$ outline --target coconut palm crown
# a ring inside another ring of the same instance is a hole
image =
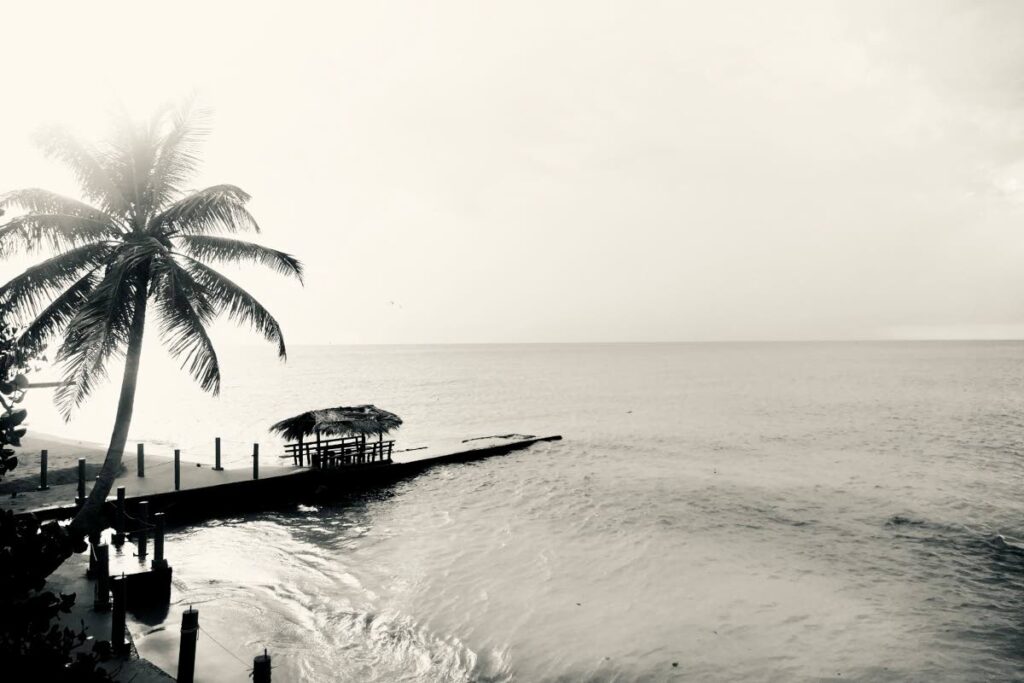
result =
[[[41,130],[36,140],[48,156],[66,164],[78,179],[85,202],[40,189],[22,189],[0,196],[0,210],[17,215],[0,226],[0,257],[48,250],[56,253],[0,286],[0,317],[25,326],[17,342],[25,349],[38,350],[62,336],[56,359],[62,365],[65,380],[54,399],[66,420],[104,378],[109,360],[124,356],[125,365],[116,419],[104,465],[89,498],[71,524],[76,532],[91,531],[119,469],[131,419],[147,312],[157,324],[164,345],[206,392],[218,393],[221,377],[217,355],[208,333],[208,325],[221,314],[251,327],[275,345],[281,358],[287,353],[281,330],[273,316],[249,293],[210,266],[219,263],[256,263],[301,280],[301,263],[291,255],[226,235],[260,230],[246,206],[250,196],[234,185],[218,185],[186,193],[185,184],[198,169],[198,146],[207,133],[207,112],[190,104],[160,110],[150,121],[139,124],[123,118],[110,138],[94,146],[57,127]]]

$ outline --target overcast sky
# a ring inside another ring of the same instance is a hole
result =
[[[290,343],[607,341],[1024,336],[1024,3],[1006,2],[566,2],[469,2],[191,3],[21,3],[5,7],[1,45],[0,191],[31,185],[75,193],[70,177],[33,148],[29,135],[42,122],[61,122],[92,136],[101,130],[111,102],[120,101],[140,115],[194,90],[217,113],[198,187],[229,181],[251,192],[264,243],[294,253],[307,264],[306,287],[251,269],[239,277],[279,317]],[[4,263],[3,280],[24,263]],[[221,340],[249,338],[224,329]]]

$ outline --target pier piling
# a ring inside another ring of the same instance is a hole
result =
[[[221,438],[216,436],[215,441],[215,464],[213,469],[216,471],[221,471],[224,469],[221,465]]]
[[[113,607],[111,623],[111,643],[114,654],[118,656],[124,656],[128,654],[128,644],[125,637],[127,593],[126,588],[127,584],[124,574],[119,577],[114,577],[111,582],[113,595]]]
[[[137,446],[137,477],[145,477],[144,445],[145,444],[139,443]]]
[[[253,683],[271,683],[271,657],[264,648],[264,653],[255,657],[253,661],[253,672],[252,670]]]
[[[183,613],[182,618],[177,678],[178,683],[194,683],[196,647],[198,635],[198,628],[199,612],[191,607]]]
[[[115,514],[115,531],[112,540],[116,547],[121,547],[125,539],[125,501],[126,491],[125,487],[121,486],[117,488],[117,496]]]
[[[46,490],[49,488],[47,479],[48,469],[48,449],[42,449],[40,456],[40,482],[38,490]]]
[[[255,480],[259,479],[259,444],[254,442],[253,447],[253,452],[252,456],[253,460],[253,479]]]
[[[76,504],[80,505],[84,503],[86,495],[85,493],[86,461],[84,458],[78,458],[78,484]]]
[[[96,583],[94,605],[94,610],[98,612],[105,612],[110,610],[110,591],[109,568],[109,545],[102,543],[95,548],[96,560],[96,572],[95,570]]]
[[[180,450],[175,448],[174,453],[174,490],[176,491],[180,490]]]
[[[164,555],[165,517],[164,513],[161,512],[154,515],[154,558],[152,564],[152,569],[163,569],[167,567],[167,562]]]
[[[138,515],[140,526],[137,538],[138,554],[139,563],[144,562],[147,555],[147,546],[149,519],[149,501],[141,501],[138,505]]]

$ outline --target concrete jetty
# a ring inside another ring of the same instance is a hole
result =
[[[173,459],[146,455],[144,476],[139,476],[140,469],[127,452],[124,458],[126,472],[116,479],[113,490],[124,486],[126,510],[134,510],[141,501],[147,501],[151,512],[164,511],[177,523],[254,508],[272,508],[291,505],[317,492],[368,488],[393,482],[441,465],[467,462],[500,455],[526,448],[536,443],[561,440],[561,435],[539,436],[514,434],[446,442],[433,446],[396,452],[394,461],[350,465],[333,469],[315,469],[294,465],[284,456],[268,452],[255,459],[257,466],[232,469],[215,469],[213,461],[201,463],[178,460],[177,468]],[[76,483],[51,486],[45,490],[28,491],[0,499],[0,507],[18,514],[32,514],[42,520],[67,518],[74,514],[80,486]],[[107,502],[113,505],[115,498],[112,493]]]

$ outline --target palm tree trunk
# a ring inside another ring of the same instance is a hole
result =
[[[120,471],[122,458],[132,417],[144,333],[147,301],[147,286],[144,280],[138,288],[135,297],[133,317],[115,423],[107,453],[96,481],[85,502],[73,519],[69,527],[70,534],[78,537],[101,528],[103,506]]]

